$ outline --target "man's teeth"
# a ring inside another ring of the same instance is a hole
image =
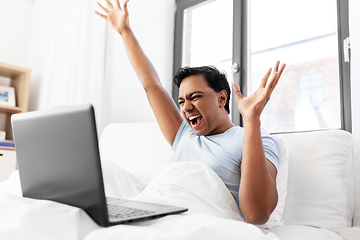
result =
[[[190,116],[189,119],[191,121],[194,119],[199,117],[199,115],[197,116]]]

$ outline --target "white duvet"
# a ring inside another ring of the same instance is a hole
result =
[[[162,218],[106,228],[101,228],[81,209],[50,201],[29,199],[21,197],[21,193],[18,172],[14,172],[8,180],[0,184],[0,239],[83,239],[87,240],[138,239],[144,240],[151,239],[157,240],[168,239],[279,239],[273,234],[264,232],[255,226],[242,222],[235,201],[221,180],[211,169],[201,162],[187,162],[170,164],[146,186],[135,177],[121,169],[111,162],[104,162],[103,167],[105,191],[107,196],[116,197],[132,198],[137,200],[181,206],[189,208],[188,212],[177,215],[166,216]]]

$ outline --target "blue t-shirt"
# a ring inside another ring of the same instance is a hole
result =
[[[235,126],[220,134],[209,136],[197,136],[188,124],[184,120],[178,130],[177,134],[173,143],[174,157],[174,162],[193,161],[200,161],[205,163],[220,177],[235,199],[241,215],[244,218],[239,206],[239,198],[238,196],[240,180],[240,166],[242,159],[244,128],[237,126]],[[261,129],[262,140],[266,158],[278,169],[279,164],[278,149],[276,143],[264,129]]]

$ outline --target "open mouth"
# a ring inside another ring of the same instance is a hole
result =
[[[202,119],[202,116],[200,115],[194,115],[196,116],[191,116],[188,118],[190,123],[191,123],[191,126],[194,127],[198,126],[200,123]]]

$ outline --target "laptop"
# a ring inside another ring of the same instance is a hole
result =
[[[122,199],[106,198],[104,189],[94,111],[92,104],[85,105],[53,108],[54,109],[15,114],[11,117],[14,139],[23,196],[31,198],[51,200],[81,208],[98,224],[103,227],[140,220],[146,220],[184,212],[189,209],[179,207]]]

